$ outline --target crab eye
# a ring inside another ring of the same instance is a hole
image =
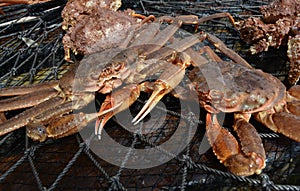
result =
[[[37,131],[39,134],[44,134],[45,133],[44,128],[40,127],[39,128],[38,126]]]
[[[105,77],[110,75],[112,72],[111,68],[109,67],[104,69],[103,69],[100,75],[101,77]]]

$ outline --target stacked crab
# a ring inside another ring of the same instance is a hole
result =
[[[106,7],[115,7],[104,1],[86,0],[68,1],[63,13],[64,21],[63,27],[68,30],[64,39],[65,47],[79,53],[87,54],[81,61],[79,65],[75,65],[58,81],[23,87],[0,89],[0,96],[10,95],[15,97],[0,100],[0,112],[23,108],[28,108],[23,112],[0,124],[0,136],[26,126],[28,136],[35,140],[43,141],[48,138],[59,138],[76,133],[92,121],[96,121],[95,132],[99,137],[102,130],[108,120],[117,113],[126,109],[137,100],[141,91],[152,92],[151,96],[141,110],[132,120],[133,124],[141,122],[163,96],[170,93],[181,99],[196,99],[201,107],[207,109],[206,125],[207,135],[213,150],[220,161],[232,172],[238,175],[247,176],[255,173],[259,174],[265,166],[266,157],[261,139],[255,129],[249,122],[251,115],[256,119],[274,131],[282,134],[300,143],[299,113],[300,87],[295,85],[288,92],[284,86],[276,77],[253,68],[242,58],[216,37],[208,33],[201,32],[196,34],[176,35],[182,24],[197,24],[210,19],[227,16],[229,14],[218,14],[199,19],[193,15],[174,17],[164,16],[156,19],[152,16],[146,17],[131,15],[135,18],[129,22],[132,27],[124,27],[123,23],[127,22],[129,16],[124,17],[124,13],[106,8],[104,17],[116,18],[116,20],[101,20],[95,30],[85,25],[91,10],[96,11],[98,3],[104,3]],[[218,123],[217,116],[219,112],[234,113],[235,120],[233,128],[238,136],[238,140]],[[93,113],[71,112],[83,108],[94,99],[95,92],[106,94],[106,98],[102,104],[100,110]],[[232,61],[224,61],[208,46],[203,45],[202,41],[208,41]],[[98,41],[91,43],[87,42],[88,38],[98,36]],[[181,86],[180,82],[187,79],[187,86]],[[121,33],[128,34],[121,38],[115,35]],[[99,49],[94,47],[95,44],[104,46]],[[117,42],[105,39],[111,39],[118,38]],[[195,92],[197,96],[190,96],[191,92]],[[68,50],[65,58],[70,59]],[[196,50],[195,45],[202,48]],[[150,81],[154,76],[156,81]]]
[[[269,47],[279,48],[281,46],[286,45],[288,46],[287,55],[289,59],[290,63],[290,69],[289,73],[288,78],[289,83],[293,85],[297,83],[299,79],[300,75],[300,16],[300,0],[276,0],[268,5],[262,6],[260,10],[262,14],[262,18],[255,17],[251,17],[243,21],[237,22],[237,29],[240,31],[242,39],[246,42],[252,44],[250,50],[252,54],[255,54],[264,51],[268,51]]]
[[[70,61],[70,50],[76,54],[88,54],[114,47],[118,45],[128,34],[126,32],[135,24],[140,21],[139,17],[146,18],[141,15],[136,14],[131,10],[129,9],[125,11],[117,11],[121,5],[121,0],[105,0],[101,1],[97,0],[69,0],[62,13],[63,21],[62,28],[67,31],[63,39],[65,54],[65,59]]]

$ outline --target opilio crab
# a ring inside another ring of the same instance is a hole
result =
[[[171,93],[175,96],[182,99],[190,99],[189,92],[194,90],[197,95],[196,100],[207,110],[206,125],[207,135],[214,152],[220,161],[232,172],[238,175],[247,176],[255,173],[259,174],[265,166],[266,157],[261,139],[255,129],[249,122],[251,115],[271,129],[284,135],[300,143],[299,112],[300,87],[295,85],[288,92],[282,83],[276,78],[271,75],[251,67],[247,62],[231,49],[227,48],[223,42],[211,34],[202,32],[197,34],[179,37],[175,35],[183,23],[188,24],[198,24],[208,19],[227,16],[227,14],[218,14],[200,19],[194,16],[162,17],[158,18],[151,22],[146,18],[146,22],[138,22],[132,31],[128,31],[129,35],[116,46],[106,50],[86,55],[79,65],[74,65],[60,80],[31,86],[10,88],[4,88],[0,90],[0,96],[16,96],[14,97],[0,100],[0,113],[21,108],[28,108],[23,112],[0,124],[0,136],[26,126],[28,136],[34,140],[43,141],[49,138],[59,138],[76,133],[92,121],[97,120],[95,132],[99,137],[106,123],[113,115],[126,109],[137,100],[141,91],[152,92],[151,96],[139,113],[131,120],[135,124],[139,123],[153,108],[164,95]],[[107,95],[98,113],[70,113],[74,110],[81,109],[94,100],[95,91]],[[221,127],[216,117],[219,112],[234,113],[235,121],[233,126],[239,138],[239,142],[228,130]],[[209,47],[202,44],[204,40],[208,41],[221,52],[233,62],[224,61]],[[191,83],[180,89],[184,91],[173,91],[186,75]],[[157,78],[153,83],[148,79],[153,77]],[[194,46],[201,47],[200,50],[195,50]]]

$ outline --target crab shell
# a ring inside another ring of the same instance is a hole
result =
[[[199,96],[199,100],[202,106],[208,105],[212,106],[215,110],[225,112],[236,112],[253,113],[265,110],[270,109],[281,100],[284,99],[285,93],[285,86],[276,78],[269,74],[263,72],[263,71],[255,69],[250,69],[246,67],[229,62],[214,62],[201,66],[201,68],[197,68],[190,72],[189,76],[192,80],[195,90]]]

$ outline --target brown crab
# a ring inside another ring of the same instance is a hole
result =
[[[278,48],[283,45],[288,45],[287,55],[289,59],[290,65],[290,69],[288,77],[289,84],[295,84],[298,82],[300,75],[300,57],[299,59],[300,51],[300,0],[276,0],[269,5],[262,6],[260,10],[262,14],[262,18],[252,17],[242,21],[237,22],[236,25],[241,34],[241,38],[248,43],[253,44],[250,49],[251,53],[254,54],[264,51],[267,51],[269,47]]]
[[[299,87],[295,86],[286,96],[285,88],[280,81],[270,75],[254,69],[233,51],[227,48],[219,39],[208,33],[200,33],[179,38],[174,35],[183,23],[191,24],[198,24],[208,19],[226,16],[228,14],[219,14],[197,20],[196,16],[164,17],[159,18],[153,22],[143,22],[132,30],[126,38],[122,40],[118,47],[88,55],[81,61],[80,66],[76,65],[58,81],[24,87],[0,89],[0,96],[10,95],[16,97],[0,100],[1,112],[22,108],[32,107],[0,124],[0,135],[6,134],[27,125],[27,135],[35,140],[43,141],[47,138],[59,138],[77,132],[88,123],[100,117],[95,129],[96,134],[100,134],[107,120],[117,113],[129,107],[139,96],[140,91],[154,91],[141,111],[133,120],[135,124],[142,120],[152,109],[161,97],[169,93],[181,82],[187,71],[189,78],[192,82],[186,91],[177,91],[172,93],[176,96],[185,99],[191,90],[197,92],[200,104],[208,111],[207,118],[207,134],[214,151],[217,156],[231,172],[240,175],[249,175],[260,172],[265,167],[265,155],[261,140],[253,127],[249,122],[250,115],[255,112],[255,117],[273,129],[299,142],[299,117],[288,113],[288,109],[292,111],[298,111],[298,104],[293,103],[299,101]],[[240,139],[240,143],[226,130],[219,125],[215,115],[219,112],[234,112],[236,118],[234,127]],[[108,94],[98,113],[69,113],[72,111],[83,107],[93,100],[94,92]],[[205,40],[209,41],[234,62],[225,62],[217,56],[211,48],[200,44]],[[277,119],[285,119],[289,119],[288,123],[277,125]],[[202,47],[199,52],[193,49],[194,44],[198,44]],[[153,76],[157,78],[154,83],[147,80]],[[166,21],[170,25],[162,25]]]
[[[179,28],[184,20],[190,21],[191,17],[182,17],[178,18],[162,17],[151,23],[146,23],[125,40],[118,48],[114,48],[101,52],[88,55],[82,60],[75,78],[76,65],[58,81],[22,88],[1,89],[0,95],[10,94],[19,89],[22,95],[0,101],[2,111],[33,106],[33,107],[10,119],[0,125],[1,135],[5,134],[26,125],[28,136],[35,140],[44,141],[47,137],[58,138],[72,134],[78,131],[91,121],[100,117],[100,121],[96,127],[96,134],[100,134],[107,120],[115,114],[127,108],[138,98],[140,91],[153,91],[152,95],[138,115],[133,119],[133,123],[137,123],[145,117],[162,97],[171,92],[182,80],[188,69],[188,76],[192,83],[186,91],[174,92],[175,96],[185,99],[190,91],[196,91],[200,104],[208,111],[207,118],[207,134],[215,154],[226,167],[233,173],[244,176],[259,173],[265,166],[265,155],[261,139],[249,121],[250,116],[253,112],[256,118],[277,132],[281,133],[299,142],[299,117],[288,113],[287,109],[298,111],[297,104],[285,104],[299,101],[299,85],[286,94],[285,86],[276,78],[259,70],[254,69],[233,51],[229,49],[218,39],[212,35],[204,33],[178,38],[173,35]],[[68,114],[72,110],[81,108],[93,100],[95,90],[105,94],[110,93],[102,104],[99,113],[86,114],[81,112],[76,114]],[[219,112],[235,112],[234,128],[239,136],[240,143],[226,130],[219,125],[215,115]],[[202,47],[199,52],[192,49],[193,45],[200,43],[206,39],[235,62],[226,62],[221,59],[207,46]],[[38,102],[29,102],[31,96],[43,97]],[[155,82],[147,82],[148,78],[153,75],[158,77]],[[163,20],[172,23],[161,29]],[[287,123],[277,125],[280,120],[288,119]],[[74,85],[70,79],[74,79]]]
[[[100,51],[117,46],[121,43],[121,41],[127,37],[129,31],[133,30],[134,27],[138,26],[137,24],[147,17],[137,14],[135,14],[133,10],[128,9],[124,11],[118,11],[121,5],[121,0],[69,0],[62,12],[63,21],[62,28],[67,31],[63,38],[63,41],[65,53],[65,59],[69,61],[70,59],[70,50],[76,54],[80,54],[85,55]],[[149,19],[153,19],[155,17],[150,16]]]

